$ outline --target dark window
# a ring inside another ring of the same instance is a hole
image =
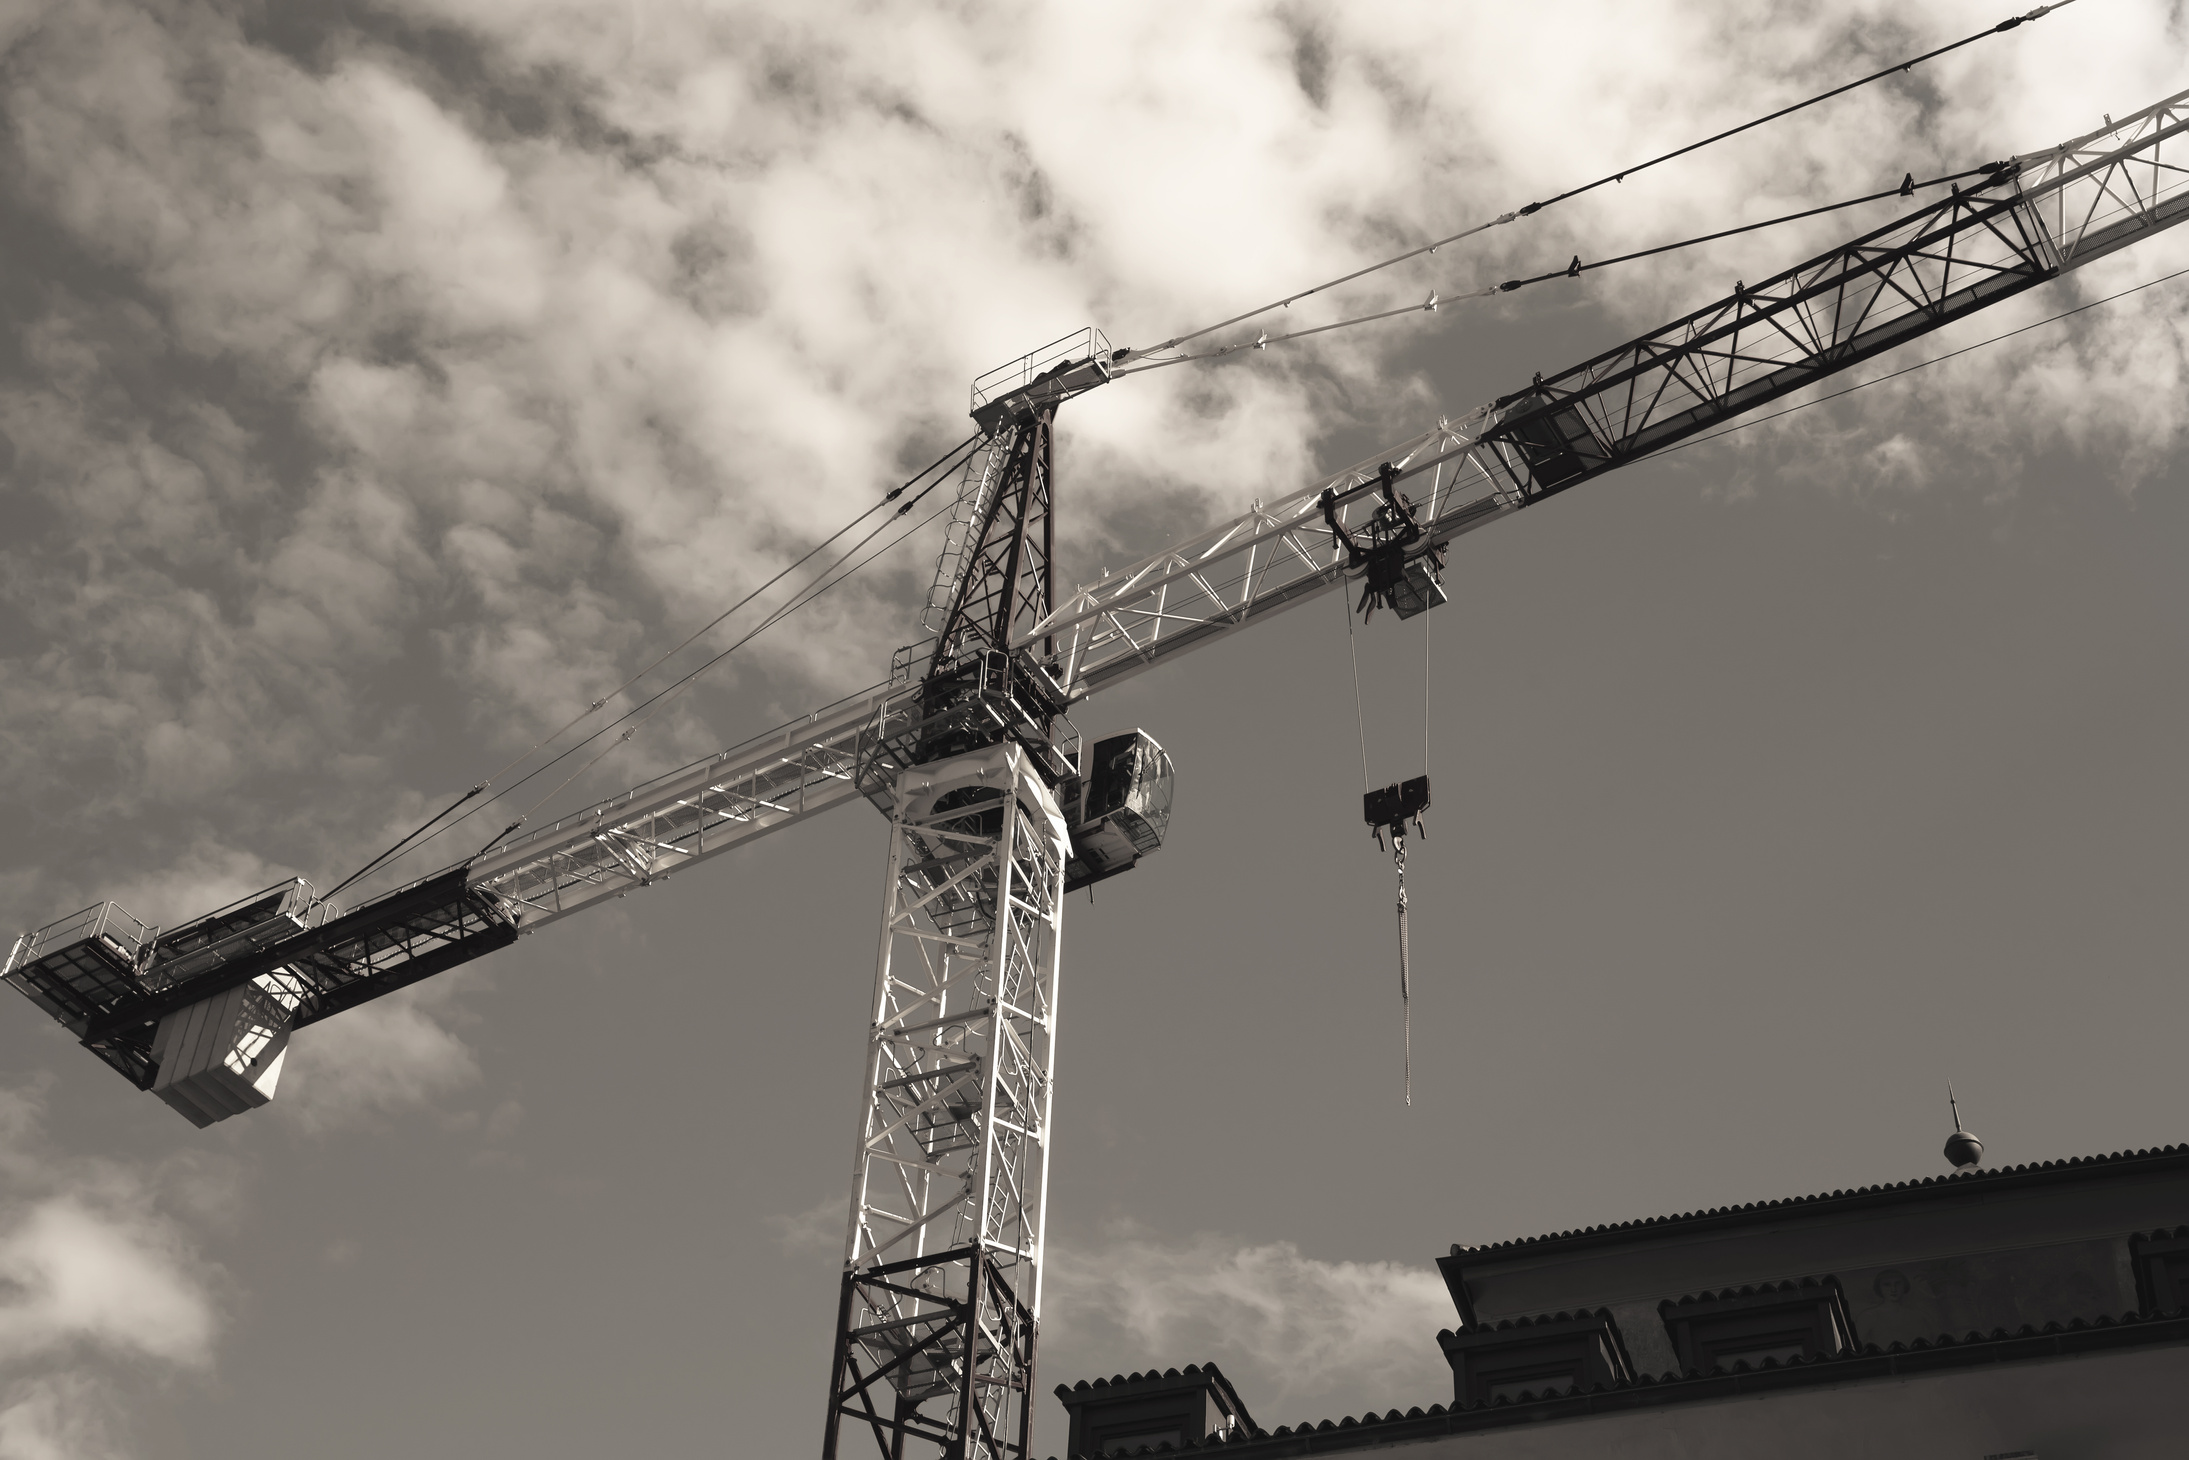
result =
[[[1566,1393],[1578,1385],[1578,1368],[1571,1364],[1519,1366],[1509,1371],[1491,1371],[1477,1376],[1477,1386],[1482,1398],[1492,1401],[1516,1400],[1526,1393],[1537,1396]]]
[[[2178,1312],[2189,1308],[2189,1226],[2137,1236],[2132,1241],[2139,1292],[2139,1304],[2145,1312]]]
[[[1707,1373],[1743,1364],[1754,1369],[1769,1361],[1778,1363],[1838,1355],[1854,1347],[1854,1337],[1836,1282],[1811,1280],[1798,1285],[1791,1283],[1706,1294],[1660,1305],[1670,1337],[1683,1369]]]
[[[1744,1362],[1755,1368],[1767,1359],[1782,1363],[1795,1358],[1813,1358],[1819,1350],[1813,1333],[1808,1327],[1788,1329],[1774,1323],[1766,1331],[1708,1330],[1698,1341],[1699,1347],[1709,1355],[1710,1367],[1729,1368],[1736,1362]]]
[[[1169,1444],[1175,1447],[1182,1443],[1182,1430],[1175,1428],[1165,1430],[1139,1432],[1127,1435],[1103,1436],[1098,1439],[1099,1453],[1106,1455],[1131,1454],[1142,1448]]]

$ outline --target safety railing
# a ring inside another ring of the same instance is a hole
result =
[[[94,939],[104,941],[132,968],[140,962],[145,949],[156,939],[158,930],[138,921],[113,901],[99,902],[18,938],[1,976],[26,966],[53,951],[83,941]]]

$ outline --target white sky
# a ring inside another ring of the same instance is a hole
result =
[[[100,897],[168,923],[295,872],[327,884],[960,438],[970,377],[1086,323],[1141,346],[1514,207],[2002,19],[1996,4],[1157,5],[15,4],[0,6],[0,798],[0,924],[29,929]],[[1458,1053],[1400,1132],[1384,1093],[1386,980],[1320,983],[1354,957],[1381,969],[1388,889],[1347,807],[1355,748],[1336,609],[1292,615],[1102,708],[1179,752],[1182,821],[1164,864],[1108,886],[1072,931],[1085,1031],[1067,1034],[1051,1379],[1218,1358],[1266,1423],[1439,1397],[1434,1256],[1446,1242],[1929,1172],[1941,1021],[1980,1020],[2003,1063],[1968,1102],[2079,1150],[2128,1143],[2135,1083],[2054,1089],[2035,1076],[2118,1045],[2051,1007],[2057,936],[2099,1005],[2144,999],[2179,881],[2181,650],[2182,312],[2172,286],[1582,494],[1468,543],[1435,639],[1440,816],[1416,899],[1471,991],[1416,1032]],[[20,1006],[0,1023],[10,1087],[0,1108],[0,1456],[676,1453],[732,1422],[760,1455],[810,1443],[819,1423],[841,1178],[881,837],[872,823],[796,831],[681,885],[300,1037],[277,1110],[197,1135]],[[1069,563],[1090,573],[1579,358],[1890,215],[1831,218],[1210,369],[1156,371],[1076,402],[1062,424]],[[1307,323],[1658,243],[2045,146],[2189,85],[2178,6],[2080,0],[2031,27],[1291,312]],[[604,792],[878,678],[927,589],[926,539],[770,636],[580,791]],[[1667,1060],[1621,1043],[1684,1007],[1756,1065],[1678,1089],[1675,1117],[1643,1121],[1632,1083]],[[1917,348],[1936,352],[2189,264],[2189,238],[2161,238]],[[1371,705],[1419,703],[1419,644],[1368,647]],[[2080,829],[2052,863],[1990,818],[2031,796]],[[1622,968],[1649,1005],[1591,1025],[1573,989]],[[1378,771],[1413,775],[1411,735],[1371,724]],[[1566,1019],[1580,1074],[1541,1076]],[[1932,955],[1977,926],[2000,947]]]

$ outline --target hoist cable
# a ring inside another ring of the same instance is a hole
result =
[[[1394,858],[1398,876],[1397,911],[1400,951],[1400,974],[1404,1047],[1403,1064],[1405,1104],[1411,1107],[1410,952],[1408,922],[1408,899],[1405,879],[1406,869],[1405,839],[1402,832],[1394,832]]]
[[[1661,456],[1717,440],[1740,431],[1837,399],[1873,385],[1880,384],[2039,328],[2189,274],[2189,268],[2185,268],[1957,349],[1791,407],[1667,447],[1654,454]]]
[[[1690,144],[1517,209],[1349,273],[1144,350],[1127,350],[1119,358],[1170,349],[1332,288],[1423,255],[1483,231],[1537,213],[1543,209],[1769,123],[1949,53],[1992,35],[2009,31],[2074,2],[2070,0],[2056,0],[1958,40]]]
[[[1348,644],[1355,695],[1356,717],[1363,781],[1364,796],[1372,789],[1369,777],[1365,738],[1365,724],[1361,695],[1357,648],[1353,626],[1353,609],[1346,594],[1344,573],[1341,568],[1338,579],[1341,591],[1337,597],[1345,616],[1348,633]]]
[[[1998,177],[2003,165],[1996,163],[1920,182],[1907,175],[1898,186],[1853,198],[1691,238],[1586,263],[1577,256],[1567,266],[1536,275],[1448,294],[1433,290],[1427,302],[1380,311],[1276,335],[1268,335],[1196,353],[1126,364],[1113,371],[1113,375],[1126,375],[1298,340],[1306,337],[1416,313],[1434,312],[1447,304],[1492,297],[1558,278],[1573,278],[1587,272],[1708,243],[1894,197],[1912,197],[1915,192],[1979,176]]]
[[[818,555],[868,518],[927,477],[935,477],[891,517],[890,522],[901,519],[922,498],[961,464],[985,437],[983,433],[976,433],[951,448],[915,475],[890,491],[835,532],[809,550],[800,558],[748,593],[729,608],[674,648],[659,656],[606,695],[592,702],[584,711],[507,763],[491,777],[475,786],[324,895],[321,901],[330,901],[337,894],[373,871],[411,850],[416,850],[524,784],[616,725],[636,711],[629,711],[594,734],[578,742],[438,830],[425,835],[436,824],[485,791],[527,756],[558,738],[636,683],[663,663],[708,633]],[[491,847],[529,818],[520,818],[487,845]],[[709,668],[732,651],[727,650],[707,663]],[[779,609],[766,622],[771,623],[787,609]],[[878,528],[860,543],[871,541],[882,528]],[[803,606],[798,595],[793,594],[792,605]],[[731,650],[753,637],[749,634]],[[473,860],[487,848],[482,848],[480,853],[472,853]]]
[[[1431,681],[1433,664],[1429,640],[1429,615],[1425,611],[1422,615],[1424,622],[1424,701],[1422,762],[1424,775],[1428,775],[1429,763],[1431,713]]]
[[[1430,615],[1425,611],[1421,616],[1423,620],[1424,652],[1424,701],[1422,767],[1425,777],[1429,771],[1432,660],[1430,655],[1429,634]],[[1429,516],[1433,519],[1441,493],[1441,479],[1444,462],[1438,461],[1433,472],[1429,504]]]

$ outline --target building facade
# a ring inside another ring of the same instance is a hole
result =
[[[1454,1249],[1439,1262],[1458,1323],[1435,1337],[1454,1375],[1451,1403],[1262,1431],[1232,1393],[1222,1429],[1204,1428],[1187,1398],[1213,1366],[1061,1388],[1077,1455],[1206,1451],[1246,1460],[1392,1449],[1410,1460],[1554,1460],[1591,1455],[1654,1460],[1986,1460],[2189,1455],[2189,1145],[1872,1187]],[[1130,1398],[1155,1425],[1109,1427],[1111,1404]],[[1177,1395],[1175,1419],[1158,1412],[1165,1394]]]

